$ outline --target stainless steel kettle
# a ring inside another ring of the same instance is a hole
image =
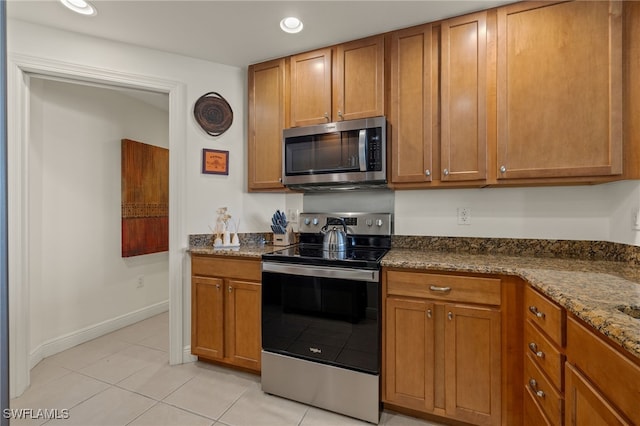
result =
[[[341,230],[338,226],[329,224],[329,219],[327,219],[327,224],[320,229],[324,235],[323,242],[323,251],[334,252],[340,251],[345,251],[347,247],[347,226],[343,219],[339,218],[337,219],[341,221]]]

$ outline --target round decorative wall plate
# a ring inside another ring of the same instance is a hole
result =
[[[231,108],[227,101],[217,92],[209,92],[199,98],[196,102],[194,108],[194,116],[196,120],[205,132],[212,136],[218,136],[225,132],[231,126],[233,119],[233,113]]]

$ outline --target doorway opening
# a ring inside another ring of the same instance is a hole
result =
[[[108,331],[119,324],[127,325],[138,315],[144,316],[167,307],[167,301],[157,303],[158,294],[140,302],[147,307],[138,309],[129,304],[118,313],[107,308],[131,302],[117,297],[120,280],[114,284],[105,279],[97,288],[94,282],[92,290],[112,295],[102,300],[102,317],[109,319],[96,322],[90,307],[82,307],[82,292],[91,293],[91,284],[84,286],[77,283],[94,271],[80,260],[70,272],[61,267],[56,270],[56,280],[66,280],[66,274],[74,277],[76,285],[65,289],[67,301],[85,309],[76,316],[66,315],[64,306],[48,318],[58,318],[50,325],[47,318],[37,318],[42,324],[45,320],[47,330],[39,330],[40,335],[32,334],[32,316],[43,314],[39,307],[47,307],[47,299],[32,300],[33,293],[46,286],[49,273],[57,262],[47,260],[60,255],[65,236],[50,229],[58,221],[80,226],[67,228],[77,242],[84,238],[85,245],[61,254],[67,265],[73,265],[75,255],[90,247],[96,254],[108,250],[96,240],[101,224],[92,224],[90,215],[99,211],[87,205],[96,200],[85,196],[93,186],[102,185],[102,192],[120,195],[120,179],[114,184],[107,183],[108,175],[99,170],[97,158],[113,156],[106,144],[94,146],[94,163],[91,162],[91,149],[87,141],[74,135],[76,152],[69,159],[53,146],[45,146],[47,139],[65,130],[62,124],[49,125],[46,129],[32,120],[49,120],[45,115],[37,115],[39,99],[33,99],[41,85],[63,97],[72,92],[86,98],[88,88],[100,109],[100,98],[130,96],[139,105],[146,98],[164,99],[168,121],[168,147],[170,151],[169,252],[142,263],[139,259],[122,264],[122,271],[145,269],[143,274],[135,272],[134,286],[143,300],[144,287],[151,286],[151,277],[160,269],[164,269],[165,290],[168,282],[169,331],[169,360],[171,364],[183,363],[182,298],[182,271],[184,238],[180,207],[180,195],[184,179],[180,170],[184,153],[185,128],[184,85],[178,82],[91,68],[36,58],[17,56],[8,58],[9,110],[16,111],[9,127],[9,219],[9,251],[12,256],[9,280],[10,300],[10,386],[12,398],[20,395],[28,387],[30,366],[42,355],[64,349]],[[77,115],[83,122],[84,132],[93,126],[102,130],[93,139],[107,138],[114,126],[96,119],[99,114],[93,114],[73,106],[73,100],[57,98],[56,102],[44,102],[39,106],[60,115]],[[65,184],[72,180],[82,180],[81,175],[93,173],[100,176],[96,181],[53,186],[49,180],[52,173]],[[58,201],[67,203],[52,219],[42,205],[52,206]],[[38,171],[42,153],[59,164],[47,163],[46,167]],[[114,270],[103,266],[102,272],[92,276],[107,277]],[[36,246],[39,238],[46,238],[55,235],[46,242],[40,251]],[[77,174],[69,173],[61,164],[74,164]],[[42,189],[54,187],[60,193],[43,195]],[[32,270],[33,262],[39,262],[47,268]],[[65,139],[66,149],[73,149],[73,144]],[[39,138],[38,131],[52,133]],[[120,213],[118,202],[115,212],[117,219]],[[75,124],[66,124],[67,133]],[[142,275],[143,288],[137,288]],[[93,269],[101,268],[94,260]],[[106,91],[97,97],[96,91]],[[74,199],[73,191],[80,192]]]

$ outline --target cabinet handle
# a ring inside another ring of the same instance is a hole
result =
[[[428,318],[432,318],[432,311],[433,310],[429,309],[427,311],[427,316]]]
[[[228,287],[228,292],[231,293],[232,291],[232,287],[230,284]]]
[[[425,174],[427,177],[431,175],[431,173],[429,169],[426,169],[425,172]]]
[[[216,284],[216,289],[219,290],[220,288],[220,284]]]
[[[449,320],[452,320],[453,318],[453,314],[452,312],[448,312],[447,316]]]
[[[507,170],[505,166],[503,165],[499,167],[501,168],[499,169],[501,173],[505,173]]]
[[[448,176],[449,174],[449,170],[445,168],[443,171],[444,176]]]
[[[529,385],[530,387],[538,397],[543,398],[545,397],[545,393],[537,388],[537,382],[535,379],[531,378],[529,380]]]
[[[330,120],[329,116],[327,112],[324,113],[324,117],[327,121],[331,121]]]
[[[544,352],[538,350],[536,343],[532,342],[530,342],[528,346],[529,346],[529,348],[536,356],[540,358],[544,358],[545,356]]]
[[[342,120],[343,119],[343,115],[341,111],[339,110],[338,109],[338,113],[337,113],[339,118]]]
[[[534,314],[537,318],[541,318],[541,319],[545,318],[545,314],[542,312],[540,312],[536,306],[529,306],[529,308],[530,312]]]
[[[436,292],[447,293],[451,291],[451,287],[444,287],[431,285],[430,288],[430,290]]]

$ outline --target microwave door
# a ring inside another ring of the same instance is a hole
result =
[[[365,172],[367,171],[367,130],[362,128],[359,132],[358,144],[359,150],[359,170]]]

